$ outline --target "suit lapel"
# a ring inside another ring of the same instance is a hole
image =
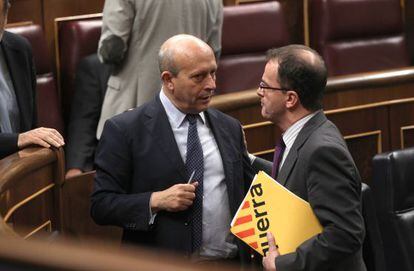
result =
[[[326,117],[322,111],[319,111],[316,115],[311,118],[304,126],[299,133],[287,156],[285,161],[282,166],[277,179],[281,184],[285,186],[291,173],[298,158],[298,153],[300,149],[315,129],[321,125],[327,120]]]
[[[19,108],[21,127],[19,128],[22,130],[26,130],[31,128],[31,124],[29,123],[32,119],[31,112],[33,111],[30,104],[26,103],[33,99],[29,96],[32,94],[31,87],[31,82],[28,83],[24,78],[30,78],[30,74],[21,68],[26,67],[24,53],[17,50],[13,48],[13,44],[9,44],[7,37],[2,43],[2,47],[4,54],[6,62],[8,66],[14,89],[17,101]],[[4,39],[7,35],[5,32]]]
[[[205,112],[206,118],[213,133],[215,139],[218,146],[219,150],[223,163],[224,170],[225,176],[225,180],[227,188],[227,192],[229,197],[229,202],[231,206],[234,202],[233,193],[229,192],[233,190],[234,183],[233,176],[234,176],[233,171],[233,167],[232,163],[234,159],[231,158],[232,151],[230,148],[231,144],[225,141],[232,137],[228,129],[225,129],[226,125],[222,123],[221,119],[217,115],[216,111],[212,110],[213,109],[209,109]]]
[[[174,168],[177,168],[183,179],[188,178],[186,171],[185,165],[180,154],[173,132],[166,113],[164,108],[162,105],[158,95],[151,103],[146,110],[145,114],[148,118],[145,122],[145,126],[152,135],[154,142],[161,148],[165,155],[170,161]]]
[[[277,177],[277,181],[283,185],[285,185],[287,181],[287,179],[291,172],[297,160],[297,149],[294,148],[295,144],[294,144],[289,152],[288,156],[287,156],[285,161],[283,164]]]

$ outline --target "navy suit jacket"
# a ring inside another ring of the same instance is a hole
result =
[[[191,224],[189,211],[175,212],[159,212],[153,225],[149,225],[150,214],[149,209],[150,196],[152,192],[166,189],[178,183],[185,183],[188,176],[165,111],[157,95],[154,100],[138,108],[116,116],[106,122],[98,147],[95,160],[97,172],[92,200],[91,215],[98,224],[115,225],[122,227],[124,231],[123,240],[150,246],[189,253],[191,249]],[[216,140],[223,162],[231,214],[234,215],[250,184],[254,173],[247,158],[240,122],[214,109],[209,109],[204,113]]]
[[[32,51],[29,42],[24,38],[15,34],[5,31],[1,43],[1,45],[13,84],[20,115],[20,132],[24,132],[33,129],[36,125],[37,120],[36,99],[36,75],[32,57]],[[0,159],[17,151],[18,151],[17,141],[18,139],[18,133],[4,133],[0,130]]]

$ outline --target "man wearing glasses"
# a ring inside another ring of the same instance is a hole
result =
[[[327,72],[323,59],[313,50],[303,45],[292,45],[281,48],[269,50],[268,59],[262,79],[257,92],[261,99],[261,113],[263,117],[272,121],[283,132],[281,141],[276,149],[272,171],[272,175],[276,180],[298,196],[309,202],[323,229],[321,233],[304,242],[292,253],[280,255],[277,248],[278,237],[268,233],[269,251],[263,259],[264,270],[345,270],[365,270],[361,250],[364,234],[363,218],[361,214],[360,191],[361,183],[358,171],[340,133],[334,124],[327,119],[322,110],[322,98],[326,83]]]

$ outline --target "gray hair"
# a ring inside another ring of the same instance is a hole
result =
[[[158,60],[160,73],[167,71],[171,72],[174,76],[177,76],[179,72],[179,69],[176,64],[174,58],[174,49],[170,48],[161,48],[158,54]]]

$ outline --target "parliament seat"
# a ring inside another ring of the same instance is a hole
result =
[[[222,51],[217,74],[217,90],[218,94],[254,88],[258,85],[265,66],[265,53],[269,48],[282,46],[289,43],[289,34],[280,2],[275,1],[270,2],[224,7],[222,41]],[[60,18],[55,19],[55,30],[57,34],[56,44],[57,52],[57,63],[59,82],[63,99],[64,117],[67,119],[74,90],[74,80],[76,69],[80,59],[97,51],[98,44],[102,23],[102,14],[93,14]]]
[[[32,47],[37,79],[37,102],[38,122],[38,126],[50,127],[56,129],[63,134],[64,130],[64,125],[61,111],[61,107],[58,92],[57,92],[55,76],[53,70],[51,58],[48,52],[45,37],[41,26],[29,23],[10,25],[6,30],[24,37],[29,41]]]
[[[410,66],[410,61],[403,26],[403,17],[400,0],[307,0],[308,4],[309,42],[311,47],[317,50],[322,56],[327,64],[329,75],[333,76],[392,69]]]
[[[388,271],[396,270],[403,271],[414,271],[414,265],[413,257],[414,253],[414,176],[414,148],[406,148],[408,149],[399,150],[376,155],[373,159],[373,174],[372,187],[379,223],[384,245],[386,265]]]
[[[362,195],[362,212],[364,219],[365,229],[366,227],[365,239],[363,245],[363,258],[368,271],[385,271],[384,249],[382,239],[379,228],[376,213],[373,196],[370,188],[367,184],[363,183],[361,189]]]
[[[257,87],[259,83],[264,70],[265,64],[266,51],[271,48],[283,46],[288,44],[290,39],[281,4],[275,0],[270,2],[260,3],[224,7],[223,16],[222,45],[222,53],[218,64],[217,79],[217,93],[220,94],[255,88]]]
[[[82,242],[86,242],[93,239],[98,240],[104,240],[119,245],[121,238],[122,231],[121,228],[112,226],[98,226],[92,219],[90,215],[90,196],[92,193],[95,174],[95,171],[89,171],[65,180],[65,184],[62,188],[62,193],[63,197],[62,204],[62,209],[65,214],[62,225],[65,235]]]
[[[102,14],[91,14],[89,15],[85,15],[57,18],[55,20],[55,29],[56,37],[55,41],[56,53],[56,58],[60,91],[62,95],[64,116],[65,120],[68,121],[70,110],[70,106],[74,90],[74,80],[78,64],[82,58],[91,54],[97,52],[98,44],[101,31],[102,21]]]
[[[66,237],[85,243],[93,239],[107,241],[119,245],[121,238],[121,229],[116,227],[96,225],[90,216],[90,195],[93,189],[94,171],[84,173],[75,177],[64,179],[64,154],[63,149],[53,149],[34,147],[25,149],[0,160],[0,234],[13,235],[25,238],[44,237],[55,239],[55,236]]]

